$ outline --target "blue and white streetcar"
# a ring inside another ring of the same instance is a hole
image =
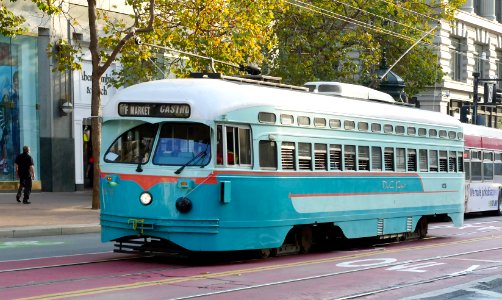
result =
[[[455,119],[443,114],[396,105],[357,99],[357,86],[353,87],[355,98],[351,98],[349,89],[343,97],[316,94],[284,85],[260,81],[255,85],[252,80],[212,74],[212,78],[173,79],[143,83],[121,90],[105,107],[103,113],[101,172],[101,221],[103,241],[115,241],[119,251],[131,250],[226,251],[258,249],[265,254],[292,251],[307,252],[315,243],[335,243],[341,238],[426,236],[429,217],[448,216],[456,226],[462,226],[464,210],[463,136],[461,124]]]

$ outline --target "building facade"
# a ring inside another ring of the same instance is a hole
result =
[[[70,22],[64,15],[48,17],[42,14],[31,1],[6,2],[7,8],[17,14],[25,16],[27,32],[11,38],[0,35],[0,190],[14,190],[18,184],[14,171],[14,158],[21,150],[23,145],[29,145],[35,165],[36,175],[33,189],[47,191],[71,191],[80,190],[93,181],[86,179],[92,145],[90,136],[91,100],[91,85],[90,78],[92,71],[88,46],[89,40],[87,12],[87,2],[83,0],[63,1],[62,10],[74,19]],[[54,47],[61,38],[71,44],[79,43],[83,50],[81,71],[69,71],[59,72],[54,69],[58,62],[48,54],[48,50],[55,51]],[[123,17],[133,12],[122,1],[116,0],[99,1],[98,8],[116,16]],[[112,65],[102,78],[102,106],[115,93],[115,89],[106,85],[116,65]]]
[[[443,78],[442,82],[426,89],[416,96],[420,103],[421,108],[442,112],[460,118],[462,106],[468,108],[467,120],[472,121],[472,108],[474,100],[473,72],[478,72],[483,79],[489,79],[502,78],[502,0],[468,0],[456,13],[455,21],[451,23],[441,20],[441,26],[435,38],[435,42],[439,56],[439,62],[446,74]],[[485,92],[483,82],[478,85],[480,99],[477,111],[477,124],[491,127],[502,128],[502,108],[491,105],[484,105],[483,96]],[[502,87],[502,82],[493,81],[489,84],[497,83],[498,87]]]

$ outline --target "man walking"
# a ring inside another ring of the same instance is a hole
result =
[[[16,157],[15,164],[16,174],[20,181],[19,186],[16,197],[17,202],[20,202],[21,194],[24,188],[23,204],[30,204],[29,199],[32,187],[32,181],[34,178],[34,165],[32,157],[29,155],[30,149],[27,145],[23,147],[23,152]]]

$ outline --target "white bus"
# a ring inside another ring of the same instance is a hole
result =
[[[465,189],[465,213],[480,212],[493,212],[500,215],[501,204],[500,206],[501,195],[500,191],[502,186],[502,130],[483,126],[479,126],[468,124],[463,124],[465,143],[464,162],[465,176],[466,182]]]

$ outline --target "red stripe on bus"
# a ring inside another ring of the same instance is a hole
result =
[[[502,139],[495,138],[489,137],[474,136],[466,135],[464,138],[466,147],[477,148],[489,149],[496,150],[502,150]]]

